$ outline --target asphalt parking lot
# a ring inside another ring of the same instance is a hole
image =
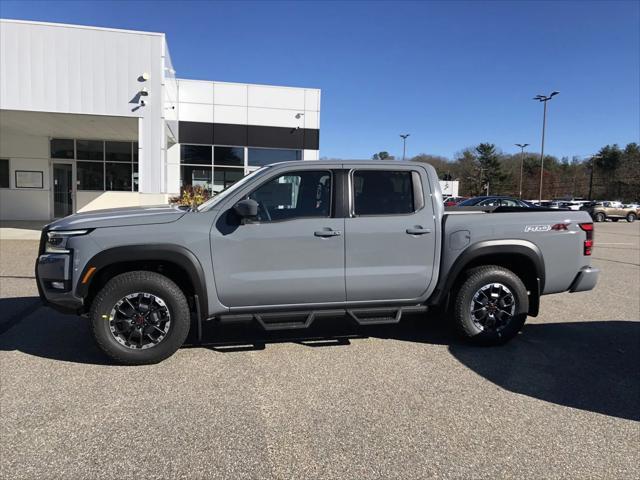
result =
[[[39,305],[32,271],[37,247],[36,241],[2,240],[0,250],[1,478],[427,478],[640,478],[640,222],[596,224],[596,245],[593,261],[603,272],[594,292],[543,297],[540,316],[529,320],[519,338],[500,348],[474,348],[458,342],[440,318],[411,318],[397,326],[355,329],[337,321],[319,325],[303,337],[289,333],[266,335],[253,328],[205,326],[206,345],[186,347],[160,365],[141,367],[112,366],[94,345],[85,319],[60,314]]]

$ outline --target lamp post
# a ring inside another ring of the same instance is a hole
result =
[[[405,160],[406,150],[406,139],[411,135],[409,134],[400,134],[400,136],[403,140],[403,154],[402,158],[403,162]]]
[[[557,91],[553,91],[549,96],[542,95],[538,95],[532,99],[534,99],[544,103],[543,116],[542,136],[541,147],[541,167],[540,180],[539,201],[543,200],[542,199],[543,182],[544,160],[544,146],[545,136],[546,118],[547,102],[556,95],[561,93]]]
[[[525,146],[526,148],[530,144],[526,143],[524,144],[514,144],[517,146],[521,148],[521,160],[520,173],[519,194],[519,198],[522,199],[522,194],[523,172],[524,150]]]

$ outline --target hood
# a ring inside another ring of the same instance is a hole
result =
[[[166,205],[159,206],[137,207],[98,210],[81,213],[77,213],[53,222],[46,227],[50,230],[70,230],[92,228],[113,227],[143,225],[167,223],[173,222],[185,215],[186,211],[179,208]]]

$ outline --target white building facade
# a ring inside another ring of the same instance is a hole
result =
[[[315,160],[319,155],[320,90],[314,89],[177,79],[164,34],[25,21],[0,20],[0,220],[47,220],[86,210],[165,203],[184,187],[197,186],[217,192],[259,166],[277,161],[296,159]]]

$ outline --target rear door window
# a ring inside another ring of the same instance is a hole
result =
[[[419,173],[408,170],[354,170],[352,177],[352,189],[353,213],[357,216],[378,215],[411,214],[422,207],[422,200]]]

